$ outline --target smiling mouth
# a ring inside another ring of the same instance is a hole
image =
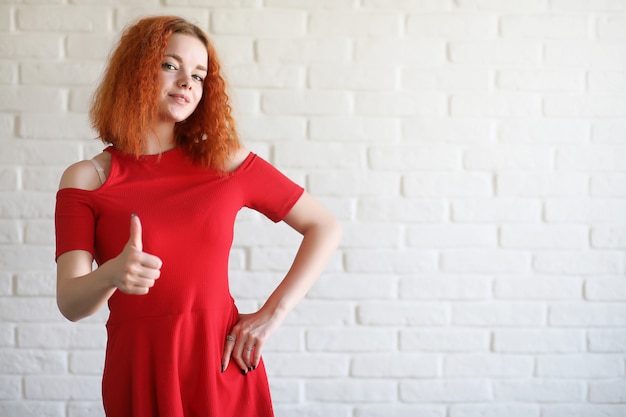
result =
[[[177,102],[178,102],[186,104],[190,103],[190,99],[185,95],[179,94],[170,94],[170,97],[174,98]]]

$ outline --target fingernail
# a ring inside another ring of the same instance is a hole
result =
[[[225,370],[226,368],[223,364],[221,367],[221,372],[223,373]]]
[[[252,369],[253,368],[248,368],[248,372],[250,372]]]
[[[252,370],[256,370],[256,366],[252,366]]]
[[[245,372],[247,371],[242,369],[241,371],[242,375],[246,375],[247,372]]]
[[[134,212],[132,212],[131,215],[131,217],[135,217],[138,215]]]

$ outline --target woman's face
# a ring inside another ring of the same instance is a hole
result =
[[[207,74],[208,54],[206,48],[198,38],[186,34],[174,33],[169,38],[161,64],[161,95],[159,99],[159,120],[163,122],[180,122],[186,119],[193,113],[202,97],[204,80]]]

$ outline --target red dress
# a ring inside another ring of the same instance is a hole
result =
[[[244,206],[259,211],[275,222],[281,220],[301,196],[303,189],[255,154],[250,154],[236,171],[226,177],[197,166],[178,148],[156,155],[134,157],[110,147],[105,150],[111,154],[111,169],[107,181],[97,190],[61,189],[57,195],[56,220],[57,257],[68,250],[90,251],[99,265],[118,255],[129,239],[130,215],[134,212],[141,218],[143,233],[143,250],[163,259],[161,276],[147,295],[127,295],[117,290],[108,301],[110,312],[106,327],[108,334],[103,380],[103,400],[106,416],[113,417],[271,417],[273,413],[267,378],[263,364],[244,376],[234,362],[222,374],[221,359],[226,336],[239,317],[229,290],[228,263],[236,214]]]

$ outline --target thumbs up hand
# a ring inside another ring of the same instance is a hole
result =
[[[143,295],[147,294],[154,285],[156,280],[160,277],[160,269],[162,266],[162,261],[156,256],[143,252],[142,231],[142,226],[139,217],[133,214],[130,223],[130,237],[122,252],[113,260],[116,265],[112,278],[112,284],[118,289],[126,294]]]

